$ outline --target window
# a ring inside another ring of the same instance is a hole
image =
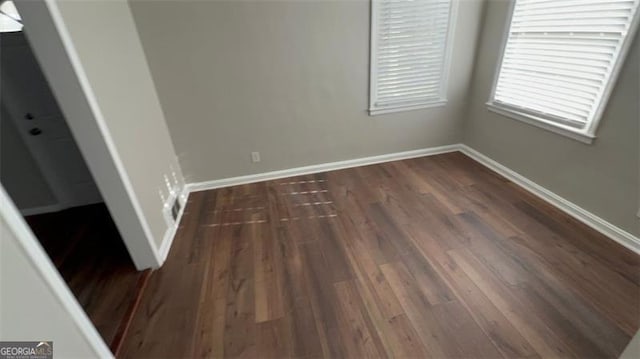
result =
[[[595,129],[603,111],[636,26],[639,0],[516,0],[492,95],[488,104],[490,109],[508,116],[590,143],[595,136]]]
[[[448,69],[449,50],[452,34],[452,17],[455,0],[372,0],[371,43],[370,115],[435,106],[446,103],[446,85]]]
[[[23,26],[21,18],[13,2],[9,0],[5,1],[0,0],[0,32],[17,32],[22,31]]]

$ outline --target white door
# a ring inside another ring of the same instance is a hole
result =
[[[0,33],[0,70],[1,105],[5,107],[25,143],[29,149],[58,200],[59,207],[69,207],[94,203],[102,201],[100,194],[43,74],[22,32]]]

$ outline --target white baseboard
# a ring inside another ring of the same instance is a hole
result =
[[[181,201],[181,208],[177,215],[175,222],[166,231],[161,245],[158,251],[160,266],[162,266],[166,260],[173,242],[187,203],[188,197],[191,191],[185,185],[182,190],[179,198],[184,198],[184,201]]]
[[[460,151],[482,164],[510,180],[514,183],[561,210],[576,219],[636,253],[640,254],[640,238],[639,238],[560,196],[541,186],[512,170],[475,150],[468,146],[463,144],[459,145]]]
[[[223,179],[186,184],[184,188],[186,195],[193,192],[290,177],[387,162],[459,151],[465,154],[554,206],[583,223],[640,255],[640,238],[633,235],[543,187],[501,164],[473,149],[463,144],[450,145],[362,158],[321,164]],[[174,226],[168,229],[159,251],[162,264],[166,260],[184,209],[185,203]]]
[[[48,213],[60,211],[68,208],[68,206],[60,203],[56,203],[50,205],[20,209],[20,213],[24,216],[28,216]]]
[[[49,213],[56,212],[71,208],[76,207],[95,204],[104,202],[101,197],[100,200],[80,203],[56,203],[49,205],[28,208],[24,209],[20,209],[20,213],[24,216],[28,216]]]
[[[422,149],[354,159],[307,166],[275,171],[229,178],[195,183],[190,183],[186,185],[189,192],[193,192],[226,187],[277,179],[343,169],[374,164],[446,153],[460,150],[460,144],[449,145]]]

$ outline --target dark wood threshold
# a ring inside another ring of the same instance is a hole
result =
[[[133,318],[140,304],[144,292],[152,272],[149,268],[148,270],[143,271],[136,284],[136,290],[134,299],[131,302],[117,329],[113,339],[110,344],[110,350],[117,358],[122,347],[122,345],[131,325]]]

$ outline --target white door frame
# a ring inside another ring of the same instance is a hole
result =
[[[54,297],[58,300],[89,345],[100,358],[113,358],[113,355],[104,341],[76,299],[25,221],[13,202],[6,193],[4,188],[0,183],[0,216],[8,227],[9,231],[14,234],[18,245],[28,259],[35,270],[42,278],[49,288]],[[20,276],[18,272],[11,275]]]
[[[32,49],[53,92],[82,154],[85,159],[93,177],[137,269],[158,268],[162,262],[151,232],[122,161],[108,129],[92,88],[72,41],[55,0],[19,1],[15,3],[25,25],[24,29]]]

